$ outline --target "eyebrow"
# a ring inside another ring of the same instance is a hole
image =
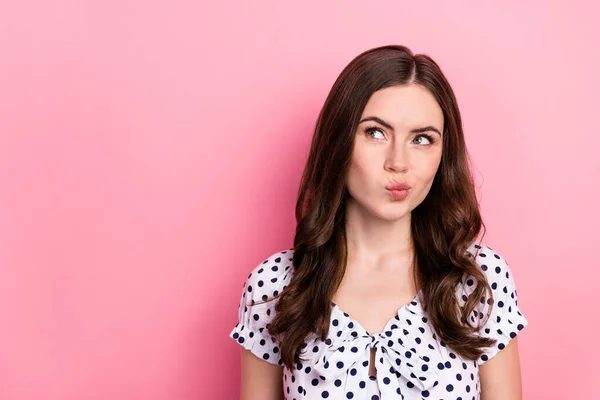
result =
[[[390,124],[378,117],[374,116],[370,116],[361,120],[359,123],[360,124],[367,121],[374,121],[382,125],[388,129],[392,131],[394,131],[394,129]],[[414,133],[420,133],[428,131],[433,131],[437,133],[438,135],[442,136],[442,135],[438,129],[432,126],[427,126],[420,128],[414,129],[409,132]]]

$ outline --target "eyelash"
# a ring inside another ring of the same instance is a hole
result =
[[[376,126],[371,126],[366,128],[365,129],[365,134],[371,138],[370,133],[376,130],[383,131],[382,129]],[[430,144],[429,145],[435,144],[436,140],[431,135],[424,133],[422,133],[417,136],[418,137],[422,136],[429,140]]]

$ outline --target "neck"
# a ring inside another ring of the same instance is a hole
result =
[[[359,265],[363,268],[393,270],[403,273],[411,273],[410,268],[413,257],[414,251],[411,229],[411,214],[409,213],[399,219],[392,221],[381,219],[366,211],[349,198],[346,208],[345,225],[348,249],[348,266]]]

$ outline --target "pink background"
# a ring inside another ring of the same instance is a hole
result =
[[[246,2],[29,0],[3,3],[0,12],[0,398],[13,400],[178,399],[235,399],[239,389],[238,345],[227,337],[236,321],[241,286],[249,270],[269,255],[293,244],[295,196],[316,116],[334,80],[348,62],[365,49],[385,44],[404,44],[437,60],[453,85],[463,114],[467,142],[475,164],[482,209],[489,230],[484,241],[507,259],[516,278],[521,308],[531,323],[520,335],[524,395],[529,399],[599,398],[598,301],[600,214],[597,197],[600,168],[598,118],[600,102],[597,7],[590,2],[512,1],[367,2],[361,1]]]

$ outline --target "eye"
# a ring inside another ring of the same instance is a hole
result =
[[[380,128],[376,127],[368,127],[365,129],[365,133],[368,137],[373,138],[375,139],[372,134],[376,132],[380,132],[384,138],[383,132]]]
[[[415,140],[419,138],[423,138],[427,139],[428,143],[424,143],[423,145],[429,145],[434,143],[435,141],[432,136],[431,136],[427,134],[419,134],[415,139]]]

